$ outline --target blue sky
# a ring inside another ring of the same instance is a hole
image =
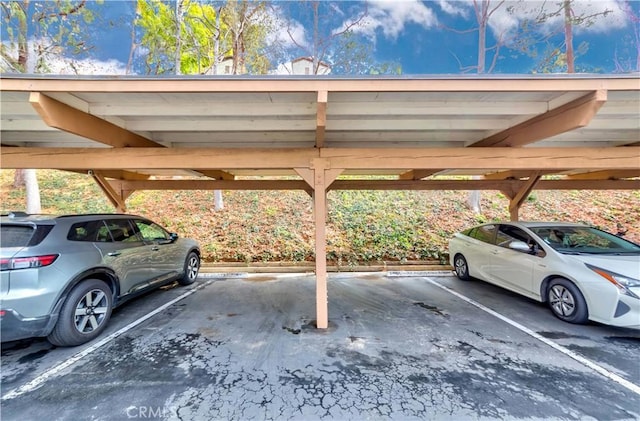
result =
[[[409,0],[373,1],[366,2],[367,16],[352,28],[361,40],[372,45],[377,62],[392,61],[401,64],[403,74],[460,74],[465,67],[477,65],[477,32],[461,33],[478,27],[473,8],[473,1],[452,0],[427,1]],[[574,32],[574,46],[586,45],[586,52],[575,59],[578,70],[606,73],[616,72],[615,55],[620,63],[625,62],[624,70],[635,70],[638,45],[633,40],[640,23],[632,21],[624,10],[625,5],[630,6],[636,15],[640,17],[640,1],[625,2],[618,0],[574,0],[573,7],[576,14],[595,14],[607,10],[611,11],[608,15],[595,18],[589,27],[575,27]],[[101,15],[92,28],[94,49],[86,61],[91,63],[83,73],[118,73],[123,71],[129,56],[131,44],[131,25],[135,8],[135,1],[106,0],[103,4],[90,4]],[[534,11],[556,9],[557,0],[547,1],[544,10],[542,1],[505,1],[490,0],[491,10],[500,4],[489,20],[487,46],[492,45],[500,34],[506,39],[514,36],[519,24]],[[365,1],[321,1],[321,23],[323,34],[335,33],[359,18],[365,9]],[[311,43],[310,14],[301,9],[301,3],[297,1],[278,1],[270,11],[281,23],[280,28],[290,27],[299,44],[307,45]],[[535,68],[538,60],[512,49],[509,42],[505,42],[493,73],[531,73]],[[536,35],[549,35],[550,45],[559,46],[562,42],[562,20],[550,19],[535,29]],[[291,44],[290,38],[283,32],[278,37],[282,42]],[[486,67],[490,67],[492,56],[489,52]],[[2,35],[5,42],[6,34],[3,29]]]

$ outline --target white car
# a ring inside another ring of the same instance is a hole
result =
[[[542,302],[548,303],[554,315],[563,320],[572,323],[584,323],[589,320],[615,326],[640,328],[640,246],[610,233],[583,224],[548,222],[502,222],[479,225],[456,234],[449,242],[450,261],[458,278],[465,280],[477,278]]]

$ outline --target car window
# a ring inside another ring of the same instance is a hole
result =
[[[145,241],[157,241],[170,240],[170,234],[163,228],[157,224],[147,220],[137,219],[133,221],[133,222],[139,232]]]
[[[105,221],[113,242],[139,242],[143,240],[137,235],[128,219],[112,219]]]
[[[94,220],[92,221],[86,221],[73,224],[70,229],[67,235],[67,239],[71,241],[86,241],[90,242],[101,241],[110,241],[108,230],[104,224],[104,222],[100,220]]]
[[[554,249],[562,253],[612,254],[640,254],[640,246],[610,233],[592,227],[570,226],[550,226],[548,227],[537,227],[532,230]]]
[[[2,225],[0,235],[0,247],[24,247],[30,244],[29,242],[35,231],[35,227],[27,225]]]
[[[471,237],[484,242],[493,244],[496,234],[496,225],[489,224],[491,225],[484,225],[480,226],[474,231],[470,233]]]
[[[530,251],[539,256],[544,255],[544,251],[540,246],[528,233],[521,229],[521,228],[509,225],[500,225],[498,231],[496,244],[502,247],[508,248],[513,241],[520,241],[525,243],[530,246]],[[525,253],[524,251],[517,251]]]

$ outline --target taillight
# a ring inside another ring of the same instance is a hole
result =
[[[57,254],[51,254],[53,255],[48,255],[27,257],[23,257],[7,259],[0,259],[0,270],[12,270],[43,267],[50,265],[56,260],[59,255]]]

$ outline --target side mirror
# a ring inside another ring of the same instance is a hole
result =
[[[179,237],[180,236],[176,233],[170,233],[170,238],[171,242],[175,242]]]
[[[516,251],[529,253],[530,251],[531,253],[531,249],[528,244],[522,241],[513,241],[509,244],[509,248]]]

